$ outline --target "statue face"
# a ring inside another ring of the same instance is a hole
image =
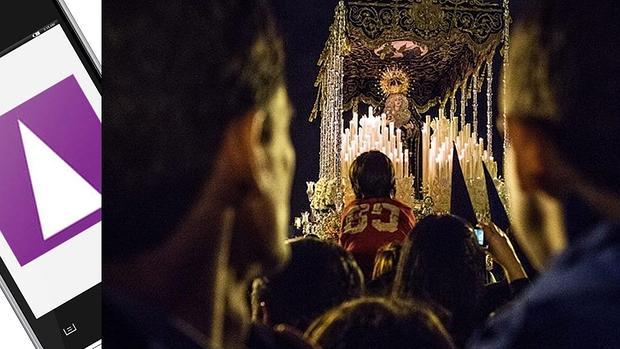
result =
[[[385,107],[385,112],[387,116],[389,121],[395,121],[397,127],[401,127],[408,122],[411,116],[411,112],[409,110],[409,104],[406,96],[399,94],[394,94],[389,96],[386,100]]]
[[[402,103],[403,105],[401,98],[397,98],[394,103],[394,108],[396,111],[400,111],[402,107]]]
[[[399,95],[391,95],[387,98],[385,107],[386,111],[387,112],[391,112],[395,113],[404,112],[407,108],[408,110],[408,102],[405,96],[403,95],[397,94]]]

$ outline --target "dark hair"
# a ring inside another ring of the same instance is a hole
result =
[[[306,333],[307,338],[325,349],[353,349],[388,348],[393,349],[416,348],[441,349],[454,348],[452,341],[439,320],[430,309],[422,304],[401,300],[391,300],[380,298],[362,298],[344,304],[328,312],[313,323]]]
[[[400,256],[402,244],[393,242],[381,247],[376,253],[372,275],[372,279],[366,281],[366,287],[367,295],[370,295],[380,297],[386,297],[391,295],[394,281],[396,274],[397,266]]]
[[[374,264],[373,272],[372,276],[373,280],[386,275],[390,275],[392,279],[395,274],[398,261],[400,257],[401,249],[401,244],[397,243],[390,243],[386,245],[379,248],[375,257]]]
[[[262,0],[148,1],[111,1],[104,2],[104,63],[106,74],[104,81],[104,147],[103,186],[104,258],[123,257],[157,245],[166,239],[194,203],[210,172],[225,131],[233,120],[256,108],[265,107],[283,81],[283,56],[281,41],[266,2]]]
[[[620,140],[620,86],[616,78],[620,73],[620,50],[617,45],[620,34],[620,14],[617,1],[598,1],[594,4],[577,0],[538,0],[529,2],[530,6],[515,20],[507,78],[509,92],[503,97],[511,112],[509,116],[518,120],[536,124],[557,147],[565,160],[593,185],[620,193]]]
[[[349,178],[354,192],[357,199],[367,198],[390,197],[394,195],[395,191],[395,177],[393,165],[390,159],[384,154],[378,151],[370,151],[361,154],[355,159],[350,168]]]
[[[252,303],[265,303],[271,324],[288,324],[302,331],[318,316],[329,309],[343,302],[362,295],[364,291],[364,284],[361,270],[351,255],[338,245],[314,238],[299,238],[291,241],[290,246],[292,251],[291,260],[285,269],[271,277],[263,278],[263,285],[255,285],[256,289],[260,288]]]
[[[485,318],[482,309],[485,293],[485,255],[477,243],[471,226],[460,218],[450,215],[432,215],[421,220],[413,230],[403,246],[394,287],[396,296],[408,298],[417,298],[436,303],[450,312],[453,321],[449,327],[457,343],[463,343],[473,330]]]

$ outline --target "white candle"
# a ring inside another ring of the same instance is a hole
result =
[[[409,177],[409,150],[407,149],[405,149],[404,159],[404,163],[405,173],[404,177]]]

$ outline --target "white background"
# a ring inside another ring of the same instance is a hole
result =
[[[65,1],[81,29],[98,58],[101,62],[101,0],[65,0]],[[32,349],[33,346],[17,317],[4,296],[0,294],[0,348],[23,349]]]

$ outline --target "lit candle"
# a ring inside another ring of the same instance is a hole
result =
[[[409,150],[407,149],[405,149],[404,159],[404,163],[405,173],[404,177],[409,177]]]

